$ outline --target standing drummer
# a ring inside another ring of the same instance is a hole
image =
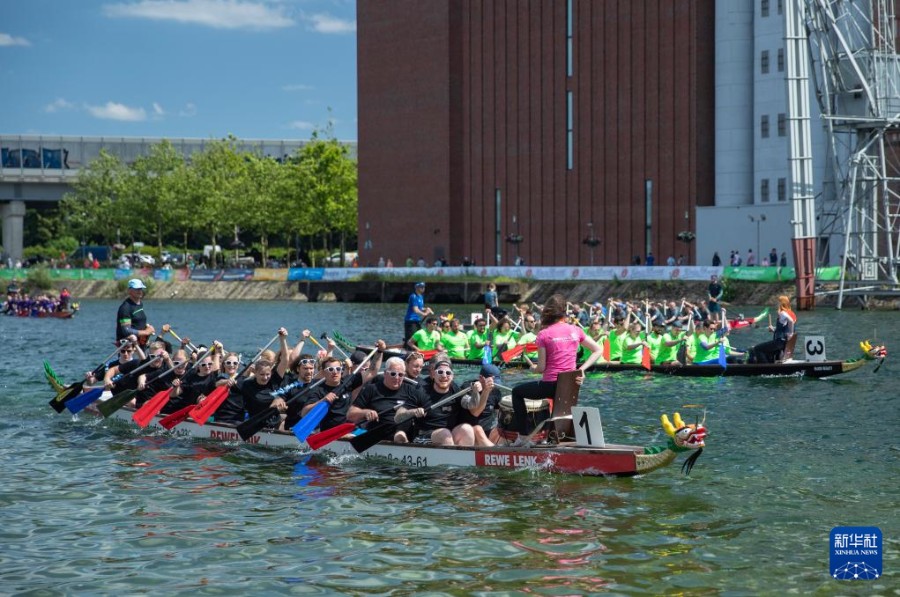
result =
[[[127,290],[128,296],[119,307],[117,315],[116,338],[117,344],[121,340],[130,336],[135,336],[139,345],[144,346],[148,343],[149,339],[155,332],[155,328],[148,323],[142,300],[146,287],[142,280],[138,278],[129,280]]]

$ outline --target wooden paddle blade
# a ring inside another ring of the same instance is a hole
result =
[[[260,412],[237,425],[236,429],[242,439],[246,441],[266,426],[269,419],[279,413],[278,408],[270,407],[265,410]]]
[[[522,344],[501,353],[501,358],[505,363],[509,363],[513,359],[519,357],[525,350],[526,345]]]
[[[609,362],[610,358],[610,353],[611,349],[610,346],[610,342],[608,338],[605,338],[603,342],[602,349],[602,357],[604,361]]]
[[[98,410],[104,417],[108,417],[131,401],[137,393],[137,390],[133,389],[129,389],[118,393],[108,400],[102,402],[97,406]]]
[[[191,415],[191,411],[195,408],[196,405],[191,404],[168,415],[160,420],[159,424],[167,430],[171,429],[187,419]]]
[[[310,435],[306,440],[307,445],[314,450],[318,449],[352,432],[356,429],[356,425],[352,423],[344,423],[332,428]]]
[[[95,388],[87,391],[66,402],[65,406],[72,414],[76,414],[101,397],[104,388]]]
[[[193,407],[190,415],[193,420],[200,425],[204,425],[208,420],[218,409],[227,398],[230,390],[229,386],[224,385],[217,387],[211,391],[201,403]]]
[[[649,371],[652,370],[650,349],[645,346],[642,350],[642,359],[641,363],[642,367]]]
[[[351,445],[360,454],[384,439],[392,438],[397,428],[395,423],[387,421],[383,421],[378,423],[371,428],[366,430],[366,432],[359,435],[350,440]]]
[[[147,427],[157,413],[167,404],[171,397],[172,387],[159,392],[155,395],[132,415],[133,421],[141,427]]]
[[[330,405],[327,400],[322,400],[315,405],[292,429],[295,435],[300,442],[305,442],[309,436],[327,414],[329,410]]]

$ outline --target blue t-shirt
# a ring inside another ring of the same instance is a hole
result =
[[[408,302],[408,306],[405,318],[405,321],[416,322],[421,321],[421,317],[414,309],[415,306],[420,310],[424,311],[424,295],[415,292],[410,295]]]

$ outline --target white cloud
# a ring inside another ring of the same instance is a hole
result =
[[[310,23],[313,30],[320,33],[331,34],[355,33],[357,28],[355,20],[345,20],[323,13],[318,13],[305,18]]]
[[[60,111],[75,109],[75,105],[68,101],[63,98],[58,98],[46,106],[45,105],[44,111],[50,113],[54,113]]]
[[[288,92],[313,90],[314,88],[313,86],[302,84],[288,84],[282,86],[282,90]]]
[[[189,102],[185,104],[183,109],[179,111],[179,116],[186,117],[194,117],[197,113],[197,109],[195,103]]]
[[[134,108],[118,103],[111,101],[102,106],[96,106],[86,105],[86,108],[91,115],[100,119],[134,122],[146,120],[146,111],[142,108]]]
[[[26,39],[21,37],[16,37],[6,33],[0,33],[0,47],[7,46],[31,46],[30,42]]]
[[[288,27],[296,24],[289,16],[285,15],[283,7],[274,7],[265,2],[233,0],[141,0],[133,3],[104,4],[103,11],[106,16],[116,18],[136,18],[165,21],[175,21],[180,23],[200,25],[220,29],[241,29],[264,30]]]
[[[312,130],[316,127],[313,123],[304,121],[294,121],[288,124],[288,129],[303,130]]]

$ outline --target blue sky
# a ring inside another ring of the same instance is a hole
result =
[[[13,134],[222,138],[230,133],[240,138],[307,139],[315,128],[324,128],[330,119],[340,140],[357,140],[356,89],[356,0],[0,0],[0,133]]]

